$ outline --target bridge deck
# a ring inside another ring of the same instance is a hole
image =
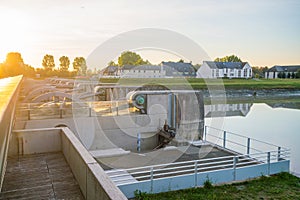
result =
[[[28,155],[24,156],[8,157],[8,163],[3,186],[2,191],[0,194],[0,199],[71,199],[77,199],[79,200],[84,199],[82,195],[79,187],[62,153],[58,152],[59,153],[51,153]]]

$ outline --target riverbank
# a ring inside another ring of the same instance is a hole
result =
[[[218,186],[212,186],[210,181],[206,181],[203,188],[194,188],[183,190],[169,192],[156,194],[147,194],[143,193],[137,194],[135,200],[161,200],[174,199],[172,200],[181,199],[220,199],[300,199],[300,178],[299,178],[288,173],[282,173],[268,177],[263,176],[257,179],[252,180],[238,183],[229,184]]]
[[[266,90],[275,89],[300,90],[300,79],[209,79],[187,78],[155,78],[157,79],[151,78],[101,78],[100,81],[102,83],[117,83],[121,85],[131,85],[133,86],[146,84],[151,85],[149,84],[162,85],[174,89],[179,89],[186,88],[190,87],[196,90],[201,89],[201,90],[211,88],[220,88],[225,87],[225,89],[240,90]]]

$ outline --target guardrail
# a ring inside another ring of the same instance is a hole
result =
[[[289,167],[290,149],[281,147],[275,145],[237,134],[222,130],[216,129],[212,127],[205,127],[204,140],[198,145],[209,145],[232,153],[232,155],[219,157],[196,160],[163,164],[140,167],[125,169],[118,169],[107,171],[108,175],[125,194],[129,198],[133,197],[133,192],[136,190],[153,193],[186,188],[203,185],[205,179],[212,177],[214,183],[219,183],[240,180],[278,173],[282,171],[289,171]],[[232,136],[241,138],[246,144],[236,142],[232,140]],[[240,148],[247,153],[241,153],[232,147],[231,143]],[[266,146],[269,150],[265,151]],[[257,146],[253,147],[254,143]]]
[[[94,101],[90,102],[58,102],[36,103],[23,103],[19,104],[16,115],[18,119],[23,120],[45,119],[62,118],[66,118],[75,116],[86,117],[108,116],[112,116],[127,115],[134,112],[133,108],[130,108],[127,101]]]
[[[250,137],[246,137],[242,135],[238,134],[228,131],[208,126],[204,126],[204,133],[203,140],[219,146],[223,148],[232,150],[235,152],[242,154],[261,153],[271,151],[277,151],[278,155],[279,157],[281,153],[282,152],[289,151],[290,149],[282,147],[269,143],[255,139]]]
[[[182,175],[194,174],[195,176],[199,173],[219,170],[226,169],[233,169],[234,174],[237,168],[238,168],[260,164],[268,164],[268,167],[272,163],[288,159],[290,154],[289,150],[282,150],[278,156],[278,151],[274,151],[262,153],[248,154],[244,155],[228,156],[213,158],[196,160],[164,164],[148,166],[135,168],[125,169],[125,171],[133,177],[124,176],[124,174],[119,172],[124,172],[124,169],[117,170],[113,170],[114,175],[110,175],[110,176],[118,186],[128,184],[132,179],[132,177],[139,182],[148,180],[152,181],[156,179],[165,178],[170,178],[175,176]],[[270,170],[268,170],[266,175],[270,175]]]

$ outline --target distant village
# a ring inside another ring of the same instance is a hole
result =
[[[59,59],[59,65],[57,66],[54,60],[54,56],[46,54],[43,59],[41,68],[36,68],[24,63],[23,59],[20,53],[16,52],[11,52],[7,54],[6,60],[2,63],[0,63],[0,78],[19,75],[22,74],[27,77],[32,77],[43,78],[47,77],[76,78],[87,78],[91,77],[106,78],[174,78],[179,77],[212,79],[216,78],[241,79],[259,78],[272,79],[300,79],[300,65],[283,66],[277,65],[270,68],[266,67],[252,67],[248,62],[244,62],[238,57],[234,55],[226,56],[222,58],[217,58],[213,61],[203,61],[203,63],[194,65],[190,62],[184,62],[182,59],[177,62],[171,61],[163,61],[159,64],[155,65],[151,64],[148,60],[143,60],[140,55],[134,52],[124,51],[118,58],[118,62],[117,63],[110,61],[104,69],[99,70],[100,66],[93,66],[94,70],[88,67],[84,57],[76,57],[72,63],[68,57],[69,56],[61,56]]]
[[[248,62],[224,62],[208,61],[204,61],[202,65],[197,69],[192,63],[182,62],[162,62],[158,65],[142,64],[144,65],[126,65],[121,67],[119,66],[108,66],[100,71],[100,77],[107,78],[174,78],[178,77],[201,78],[240,78],[244,79],[255,78],[253,74],[253,70],[251,66]],[[300,65],[282,66],[276,65],[269,69],[264,72],[264,78],[268,79],[285,78],[300,78]]]

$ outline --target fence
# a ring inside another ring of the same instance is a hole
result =
[[[129,107],[128,102],[126,101],[94,101],[92,102],[57,102],[35,103],[23,103],[19,104],[16,115],[18,119],[23,120],[45,119],[62,118],[66,118],[75,116],[86,117],[109,116],[115,116],[131,114],[135,112],[133,108]]]
[[[109,176],[128,198],[134,197],[134,190],[139,190],[143,192],[154,193],[187,188],[199,186],[203,185],[204,181],[209,179],[214,183],[221,183],[257,177],[263,175],[268,175],[278,173],[282,171],[289,171],[289,163],[290,149],[279,147],[278,146],[230,132],[206,126],[205,128],[203,145],[211,145],[217,148],[231,152],[232,156],[227,156],[180,162],[125,169],[118,169],[107,171]],[[235,137],[241,138],[242,143],[231,140]],[[240,153],[241,149],[247,153]],[[269,151],[263,151],[268,147]],[[230,148],[235,146],[239,148]]]

